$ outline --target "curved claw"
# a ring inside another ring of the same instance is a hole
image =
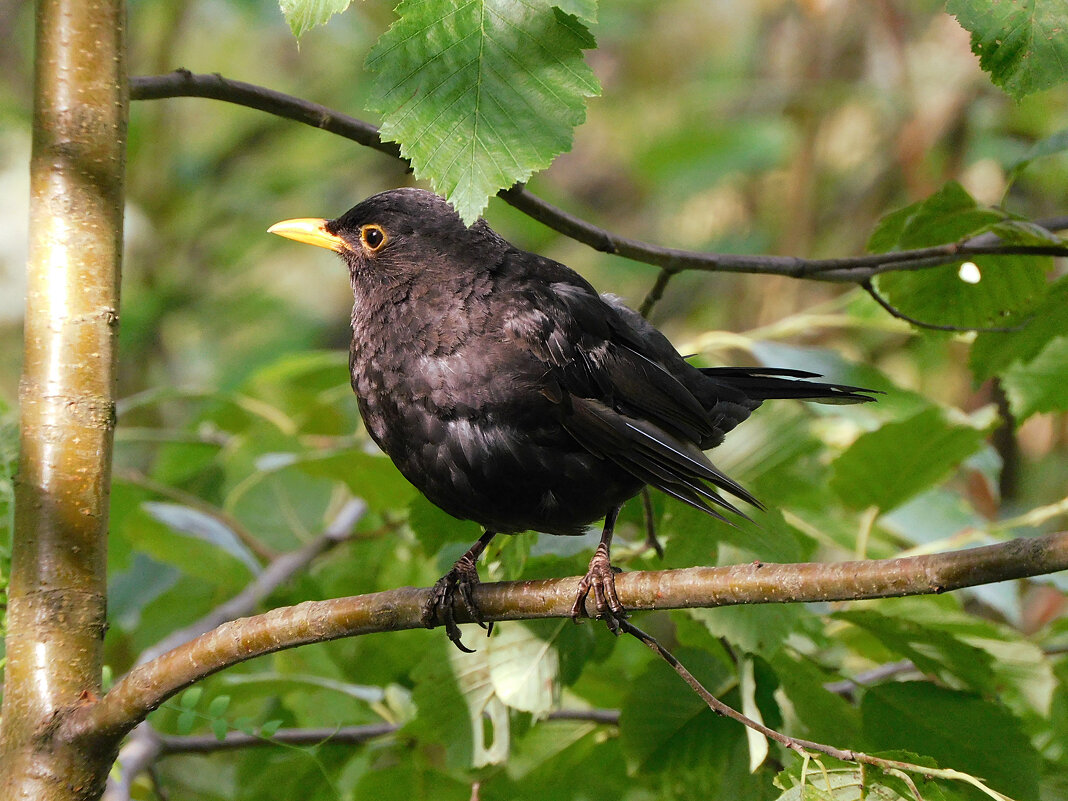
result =
[[[619,599],[615,585],[615,575],[619,570],[611,565],[607,550],[599,547],[590,563],[588,572],[580,581],[576,600],[571,611],[571,616],[574,622],[580,622],[580,618],[587,615],[585,604],[591,589],[593,590],[598,617],[604,621],[611,632],[618,635],[620,631],[619,621],[626,619],[626,611]]]
[[[422,623],[428,628],[433,628],[440,621],[453,644],[462,651],[469,653],[475,652],[463,645],[461,639],[461,632],[455,620],[454,602],[457,595],[474,620],[482,627],[486,627],[472,593],[473,587],[479,583],[479,576],[473,562],[461,559],[448,573],[436,582],[423,608]]]

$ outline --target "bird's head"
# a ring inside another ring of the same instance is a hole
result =
[[[347,262],[355,282],[388,283],[413,279],[431,281],[457,276],[457,265],[471,264],[478,251],[500,241],[482,221],[468,228],[452,207],[441,197],[425,190],[405,188],[392,190],[370,197],[335,219],[303,218],[283,221],[271,226],[267,231],[298,241],[333,250]]]

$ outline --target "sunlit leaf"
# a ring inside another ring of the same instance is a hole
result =
[[[877,507],[883,510],[892,509],[940,480],[963,460],[982,446],[984,438],[983,430],[949,422],[938,408],[931,408],[906,420],[886,424],[879,429],[862,435],[833,463],[831,486],[844,502],[855,508]]]
[[[1061,0],[1018,0],[1014,2],[999,2],[995,0],[948,0],[946,7],[971,34],[972,51],[979,56],[981,67],[989,73],[992,81],[1018,100],[1028,94],[1050,88],[1066,80],[1065,65],[1068,61],[1068,39],[1063,35],[1068,28],[1068,6]]]
[[[428,179],[435,191],[447,197],[468,224],[480,215],[492,194],[548,166],[558,154],[570,149],[573,128],[585,120],[585,99],[600,92],[597,81],[583,59],[582,50],[594,45],[587,28],[575,17],[554,8],[549,2],[505,0],[451,0],[436,4],[406,0],[397,7],[398,18],[368,56],[367,67],[376,75],[371,106],[382,115],[382,137],[400,143],[402,154],[411,160],[416,176]]]
[[[280,8],[295,37],[299,37],[308,30],[316,26],[325,24],[333,15],[344,11],[349,5],[352,0],[279,0]]]

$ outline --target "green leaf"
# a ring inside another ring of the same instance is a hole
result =
[[[1068,129],[1064,129],[1044,138],[1036,143],[1020,158],[1011,165],[1009,178],[1010,182],[1015,180],[1030,164],[1036,160],[1061,153],[1068,150]]]
[[[183,735],[189,734],[193,729],[197,719],[197,713],[192,709],[185,709],[179,715],[176,721],[175,727],[178,734]]]
[[[223,718],[217,718],[211,721],[211,729],[216,738],[220,742],[224,740],[228,731],[228,722]]]
[[[207,713],[209,716],[217,718],[223,716],[229,707],[231,700],[230,695],[221,695],[212,699],[208,707]]]
[[[910,659],[921,672],[937,676],[944,682],[959,686],[962,681],[970,689],[981,691],[994,683],[993,658],[988,652],[962,641],[948,632],[924,626],[911,620],[883,615],[871,609],[839,611],[834,617],[845,620],[870,632],[884,645],[903,657]]]
[[[284,722],[280,719],[273,719],[264,723],[259,729],[259,735],[266,738],[271,738],[281,727]]]
[[[703,623],[712,635],[723,639],[749,653],[758,654],[770,659],[780,650],[791,633],[801,630],[814,619],[812,613],[803,606],[795,604],[745,604],[711,609],[697,609],[687,610],[687,614]]]
[[[475,222],[492,195],[548,166],[558,154],[570,149],[573,129],[585,120],[585,98],[599,93],[599,83],[583,60],[582,49],[593,46],[592,36],[578,19],[543,2],[517,2],[506,0],[446,0],[440,4],[405,0],[396,8],[399,18],[375,45],[367,60],[367,68],[376,74],[370,104],[382,117],[382,137],[399,143],[403,155],[410,160],[417,177],[428,179],[434,190],[448,198],[467,223]]]
[[[1050,286],[1043,303],[1024,320],[1017,322],[1022,326],[1017,330],[1002,332],[983,332],[978,334],[972,346],[970,356],[970,366],[978,380],[983,380],[1003,372],[1015,362],[1026,362],[1035,358],[1050,341],[1068,331],[1068,276],[1063,276]]]
[[[876,286],[881,295],[895,308],[907,315],[925,322],[968,328],[985,328],[1003,326],[1012,314],[1033,309],[1045,298],[1045,273],[1050,260],[1044,257],[982,256],[972,259],[979,269],[981,279],[976,283],[964,282],[958,274],[962,261],[928,269],[885,273],[876,277]],[[958,183],[950,182],[929,198],[892,213],[882,219],[869,240],[869,249],[874,252],[929,247],[963,240],[998,227],[1007,236],[1037,235],[1021,223],[1007,220],[1004,212],[980,207]]]
[[[179,703],[182,708],[186,710],[194,709],[198,704],[203,693],[203,688],[198,685],[187,690],[181,695]]]
[[[1068,61],[1068,41],[1064,34],[1068,27],[1068,6],[1061,0],[1017,0],[1013,3],[996,0],[948,0],[946,8],[971,34],[972,51],[980,58],[980,66],[990,74],[992,81],[1016,99],[1054,86],[1066,80],[1065,65]]]
[[[1042,351],[1031,361],[1023,364],[1018,363],[1009,368],[1003,376],[1003,384],[1014,415],[1019,422],[1038,412],[1062,411],[1068,409],[1068,336],[1060,336],[1050,341]]]
[[[553,5],[566,14],[571,15],[585,22],[594,23],[597,18],[598,5],[597,0],[557,0]]]
[[[844,502],[854,508],[877,507],[884,511],[892,509],[938,482],[964,459],[983,446],[984,431],[969,426],[950,423],[938,408],[931,408],[905,420],[886,424],[877,430],[862,435],[832,464],[831,486]]]
[[[544,717],[554,707],[560,663],[557,651],[553,644],[536,636],[528,627],[518,623],[504,623],[487,643],[486,650],[488,657],[489,677],[496,695],[511,708],[532,713],[536,717]],[[572,624],[568,621],[559,621],[559,627]]]
[[[622,704],[620,722],[620,743],[631,775],[654,767],[662,767],[665,758],[689,752],[691,758],[703,754],[711,761],[734,736],[741,737],[741,732],[724,719],[718,718],[696,694],[690,692],[675,673],[661,663],[653,662],[631,684],[631,689]],[[701,652],[683,648],[676,651],[676,655],[702,684],[717,696],[732,679],[722,664]]]
[[[245,565],[251,573],[258,574],[261,569],[259,562],[248,547],[241,541],[233,530],[217,517],[191,507],[180,504],[149,501],[142,503],[143,510],[153,518],[176,532],[207,542],[219,548]]]
[[[295,37],[299,38],[303,33],[312,28],[324,24],[335,14],[343,12],[349,5],[352,0],[280,0],[279,5],[281,10]]]
[[[789,700],[799,724],[803,729],[804,736],[818,741],[832,743],[846,743],[855,742],[860,730],[860,717],[853,705],[840,696],[825,689],[828,677],[806,658],[794,655],[787,649],[781,649],[769,661],[780,684],[781,690]]]
[[[981,699],[971,694],[943,688],[927,682],[901,682],[885,684],[866,690],[861,705],[865,738],[874,750],[904,749],[934,758],[942,767],[958,769],[987,780],[992,787],[1020,801],[1035,801],[1038,797],[1039,756],[1016,719],[998,704]]]

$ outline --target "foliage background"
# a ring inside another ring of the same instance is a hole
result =
[[[477,534],[435,511],[366,446],[344,369],[350,295],[343,269],[329,255],[266,237],[269,223],[293,216],[334,216],[369,194],[412,181],[399,163],[322,132],[213,101],[187,99],[134,104],[131,117],[119,420],[112,514],[109,665],[120,674],[147,648],[241,590],[270,557],[316,537],[353,493],[369,504],[355,536],[263,602],[266,607],[434,581]],[[602,6],[588,62],[603,86],[568,152],[529,184],[536,193],[613,231],[676,247],[819,257],[860,253],[881,216],[958,181],[983,205],[1001,201],[1011,165],[1043,138],[1068,127],[1068,91],[1063,86],[1014,102],[989,83],[969,49],[968,35],[935,2],[627,2]],[[774,508],[757,526],[731,530],[656,497],[655,512],[668,551],[663,562],[643,549],[640,505],[626,509],[618,562],[630,570],[762,560],[837,559],[942,549],[1062,526],[1055,513],[1016,517],[1061,500],[1068,475],[1061,327],[1038,342],[1046,383],[998,339],[919,332],[889,318],[858,290],[779,278],[687,273],[673,279],[653,316],[681,349],[711,363],[766,363],[811,368],[889,393],[876,409],[767,408],[733,435],[715,459]],[[597,626],[506,624],[470,658],[451,652],[440,632],[403,632],[308,647],[254,661],[208,681],[203,692],[162,708],[151,723],[164,733],[391,722],[400,730],[363,747],[264,748],[161,760],[157,780],[171,798],[470,798],[476,781],[482,798],[776,798],[800,779],[799,759],[776,750],[751,774],[752,743],[740,727],[714,717],[634,641],[614,639]],[[1062,576],[941,597],[837,606],[758,607],[650,615],[643,618],[724,699],[798,735],[869,750],[902,750],[983,776],[1020,801],[1068,797]],[[393,18],[390,4],[368,0],[295,41],[272,3],[190,1],[130,6],[131,73],[158,73],[181,67],[259,83],[364,117],[373,83],[361,64]],[[32,11],[26,4],[0,2],[0,100],[0,414],[0,529],[8,520],[19,352],[32,67]],[[508,238],[560,260],[637,306],[655,277],[653,268],[600,255],[555,234],[495,200],[486,216]],[[491,550],[483,578],[545,577],[583,572],[591,544],[523,535]],[[1068,159],[1054,155],[1023,171],[1006,198],[1013,212],[1033,218],[1065,212]],[[1010,400],[1021,418],[1011,436],[993,436],[999,393],[990,374],[1046,394]],[[619,725],[535,720],[559,708],[621,709]],[[809,792],[857,798],[858,776],[833,771],[809,780]],[[833,683],[903,659],[914,666],[862,690]],[[971,788],[926,785],[924,798],[970,796]],[[886,798],[910,792],[892,779],[868,777]],[[157,793],[146,779],[135,788],[141,799]]]

